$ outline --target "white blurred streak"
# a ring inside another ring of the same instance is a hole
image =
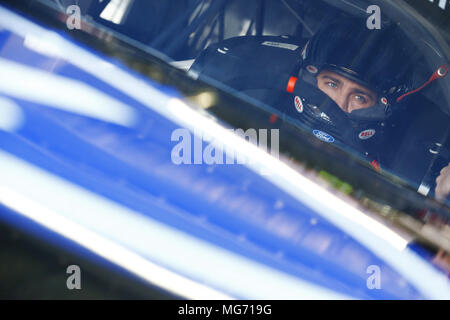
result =
[[[130,127],[134,125],[136,118],[134,110],[121,102],[81,82],[43,71],[0,58],[0,78],[6,80],[0,81],[0,92],[11,96],[38,104],[70,112],[108,122],[124,126]]]
[[[13,132],[19,129],[23,125],[24,119],[24,115],[20,107],[13,101],[4,97],[0,97],[0,130],[8,131]]]
[[[132,0],[111,0],[107,5],[100,15],[101,18],[112,22],[116,24],[122,24],[130,8],[131,8]]]
[[[116,242],[112,241],[101,235],[86,228],[43,206],[4,187],[0,187],[0,202],[34,221],[53,231],[70,239],[102,257],[131,272],[154,285],[164,288],[173,293],[180,295],[189,299],[230,299],[230,297],[181,276],[157,265],[144,258]]]
[[[229,299],[233,297],[240,297],[252,299],[345,299],[349,298],[266,266],[192,236],[120,205],[40,169],[0,150],[0,203],[20,214],[57,233],[79,244],[102,257],[124,268],[151,283],[183,297],[191,299]]]
[[[183,123],[188,128],[192,130],[196,128],[208,133],[214,138],[213,141],[220,141],[227,148],[234,149],[238,154],[253,160],[248,164],[259,171],[263,167],[267,173],[267,178],[276,184],[281,185],[279,180],[281,172],[283,179],[288,178],[289,184],[296,186],[295,193],[302,192],[302,200],[321,212],[330,212],[327,216],[333,220],[351,222],[351,225],[357,225],[376,235],[388,243],[393,247],[400,251],[404,249],[407,245],[407,241],[397,234],[382,224],[373,219],[315,183],[301,175],[299,173],[262,150],[253,144],[249,143],[218,124],[203,116],[178,99],[171,99],[168,104],[167,111],[171,112],[171,118]],[[273,175],[272,179],[268,178]],[[330,215],[334,214],[334,218]]]

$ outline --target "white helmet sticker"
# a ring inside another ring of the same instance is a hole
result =
[[[359,133],[359,139],[364,140],[365,140],[369,139],[375,135],[376,131],[373,129],[368,129]]]
[[[262,45],[267,46],[279,48],[294,51],[298,49],[298,46],[296,45],[286,43],[278,42],[266,41],[262,43]]]
[[[311,74],[316,74],[318,72],[318,68],[317,67],[312,65],[308,65],[306,68],[308,72],[313,73]]]
[[[303,103],[300,97],[296,96],[294,100],[296,110],[300,113],[302,113],[304,108],[303,105]]]

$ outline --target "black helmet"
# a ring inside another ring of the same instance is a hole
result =
[[[379,30],[369,30],[366,25],[366,20],[355,18],[349,18],[337,22],[333,22],[323,27],[308,41],[302,52],[302,61],[299,78],[293,93],[295,97],[294,107],[288,108],[288,114],[309,128],[316,137],[327,142],[331,142],[350,147],[371,159],[382,160],[378,157],[383,153],[386,141],[390,136],[393,110],[402,110],[396,99],[411,90],[413,79],[412,74],[414,70],[411,55],[410,45],[397,24],[391,24],[383,27]],[[355,110],[350,113],[342,111],[338,105],[318,89],[316,76],[323,70],[335,72],[360,84],[375,92],[378,97],[374,106],[368,108]]]
[[[359,112],[352,112],[354,117],[359,115],[381,119],[387,117],[391,114],[391,107],[396,104],[396,99],[412,89],[412,78],[413,62],[411,57],[414,51],[406,40],[406,36],[396,23],[384,26],[380,29],[371,30],[367,28],[365,19],[350,18],[328,24],[319,30],[306,45],[302,53],[303,62],[302,75],[306,81],[314,81],[318,73],[325,69],[335,72],[360,84],[377,93],[378,97],[377,104],[369,110],[358,110]]]

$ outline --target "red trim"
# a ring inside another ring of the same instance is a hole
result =
[[[277,121],[278,117],[276,114],[272,114],[270,117],[269,122],[271,123],[275,123]]]
[[[376,160],[372,160],[374,161],[370,162],[371,167],[372,166],[374,170],[378,172],[379,170],[380,172],[381,167],[380,169],[380,165]]]
[[[444,78],[448,73],[449,71],[449,67],[446,65],[442,65],[436,70],[427,82],[426,82],[420,87],[412,91],[406,93],[399,97],[396,101],[399,102],[405,97],[412,94],[416,93],[420,91],[430,84],[432,82],[440,78]],[[439,74],[439,71],[443,71],[443,74]]]
[[[287,89],[286,87],[287,92],[292,93],[294,92],[295,86],[298,79],[297,77],[290,77],[289,82],[288,80]]]

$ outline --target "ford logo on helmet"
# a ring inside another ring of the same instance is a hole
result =
[[[322,131],[318,130],[313,130],[313,134],[320,140],[329,143],[333,143],[335,140],[332,136]]]

